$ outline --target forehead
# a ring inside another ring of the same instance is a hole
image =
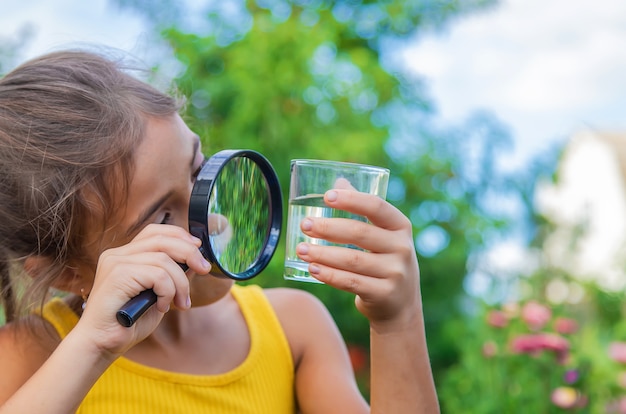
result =
[[[190,164],[192,160],[195,136],[190,130],[178,114],[169,117],[148,119],[146,126],[145,137],[136,150],[134,158],[134,170],[130,178],[130,185],[127,201],[129,213],[128,220],[136,219],[135,212],[144,210],[148,205],[157,200],[168,192],[181,190],[181,184],[189,184]]]
[[[139,185],[143,181],[150,180],[152,174],[146,174],[147,170],[167,168],[171,166],[175,168],[181,168],[180,162],[185,162],[185,165],[189,163],[190,150],[187,146],[191,145],[188,141],[193,134],[182,119],[177,113],[169,117],[159,118],[151,117],[147,119],[145,129],[145,137],[136,148],[134,158],[134,164],[135,170],[131,178],[131,186],[136,184]],[[151,171],[153,174],[157,171]]]

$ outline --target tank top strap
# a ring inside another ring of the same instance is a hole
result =
[[[247,285],[243,286],[234,284],[230,291],[239,304],[244,317],[248,322],[251,338],[270,337],[284,354],[288,356],[287,362],[293,370],[291,351],[289,344],[284,332],[281,324],[269,300],[260,286],[256,285]]]
[[[63,299],[55,297],[44,305],[43,309],[36,313],[53,326],[61,339],[65,338],[78,322],[79,318]]]

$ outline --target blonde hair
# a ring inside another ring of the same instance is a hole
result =
[[[24,303],[43,302],[47,291],[54,285],[64,267],[85,257],[84,240],[89,231],[93,231],[93,223],[105,223],[125,199],[118,194],[127,190],[132,168],[134,150],[144,137],[146,118],[171,116],[181,108],[179,101],[129,74],[122,62],[88,51],[63,51],[49,54],[25,63],[0,79],[0,289],[7,322],[24,312]],[[24,260],[30,256],[43,256],[51,259],[52,265],[43,275],[39,275],[26,292],[29,300],[18,301],[16,293]]]

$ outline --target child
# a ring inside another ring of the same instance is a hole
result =
[[[298,249],[299,256],[309,263],[312,275],[331,286],[354,293],[358,310],[370,320],[371,354],[371,409],[358,391],[344,342],[326,309],[312,295],[296,289],[243,287],[210,275],[210,265],[199,252],[200,241],[187,232],[187,212],[191,188],[204,158],[199,139],[178,116],[179,102],[128,75],[118,63],[91,52],[68,51],[49,54],[20,66],[0,81],[0,275],[7,324],[0,329],[0,413],[133,413],[137,412],[286,413],[436,413],[438,406],[425,342],[418,269],[409,220],[391,205],[375,196],[342,189],[331,190],[324,196],[327,205],[367,216],[372,224],[326,219],[304,219],[300,227],[309,236],[362,246],[370,252],[302,244]],[[116,311],[131,298],[150,287],[159,296],[156,304],[129,329],[116,321]],[[54,289],[68,294],[50,298]],[[177,263],[186,263],[190,269],[185,273]]]

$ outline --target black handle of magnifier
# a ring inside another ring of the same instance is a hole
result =
[[[131,327],[151,306],[155,304],[157,300],[157,296],[151,288],[142,292],[128,301],[116,314],[116,318],[121,325],[125,327]],[[188,266],[184,264],[179,264],[184,271],[188,270]]]

